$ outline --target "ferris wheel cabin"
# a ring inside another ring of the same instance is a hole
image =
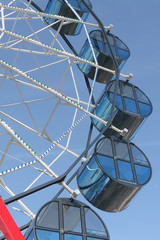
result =
[[[109,44],[106,41],[103,35],[101,30],[95,30],[89,33],[90,38],[97,61],[100,66],[113,70],[115,70],[115,68],[111,53],[109,47],[110,44],[113,54],[117,61],[120,71],[131,54],[130,53],[129,49],[124,42],[123,42],[116,36],[110,33],[106,33],[107,37],[109,43]],[[95,63],[95,62],[91,47],[88,40],[87,39],[79,55],[82,58]],[[89,78],[93,80],[94,78],[95,71],[95,67],[90,65],[86,63],[81,63],[77,65],[83,73]],[[100,83],[108,83],[113,77],[113,73],[98,69],[98,72],[96,77],[96,81]]]
[[[44,18],[47,24],[52,24],[51,27],[56,30],[58,30],[60,26],[60,33],[62,34],[71,35],[76,35],[80,34],[83,24],[71,21],[68,19],[66,23],[66,20],[60,20],[53,18],[48,18],[46,17]],[[72,10],[69,6],[65,0],[49,0],[49,1],[44,12],[49,14],[62,16],[67,18],[78,19],[74,12]],[[82,21],[86,21],[87,18],[89,14],[89,12],[82,2],[79,0],[68,0],[68,2],[78,14],[81,17]],[[92,7],[92,6],[89,0],[85,0],[85,2],[91,9]],[[60,25],[62,24],[62,28]]]
[[[135,145],[127,140],[121,140],[117,138],[113,137],[102,138],[98,141],[95,147],[94,152],[82,166],[79,171],[77,178],[77,182],[80,190],[83,195],[91,204],[100,209],[104,211],[111,212],[118,212],[126,208],[128,204],[135,195],[142,187],[142,186],[148,182],[151,176],[151,167],[149,162],[147,158],[141,150]]]
[[[116,97],[116,103],[114,111],[114,115],[112,125],[121,130],[127,127],[128,131],[125,137],[126,139],[130,139],[137,129],[147,117],[151,114],[152,110],[152,105],[149,99],[139,88],[128,82],[123,81],[119,80],[117,96]],[[109,120],[112,104],[115,85],[115,81],[111,81],[106,87],[105,91],[100,98],[93,112],[95,115],[104,120],[107,121]],[[101,132],[105,128],[104,124],[93,118],[92,117],[92,122],[95,127]],[[118,135],[118,133],[109,127],[104,133],[105,136]]]
[[[50,239],[59,240],[102,240],[108,240],[110,239],[108,231],[100,217],[88,206],[79,201],[71,199],[64,198],[60,198],[49,202],[42,207],[37,214],[35,218],[31,224],[25,235],[25,240],[45,240],[43,239],[52,240]]]

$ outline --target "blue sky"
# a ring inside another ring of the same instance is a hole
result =
[[[158,0],[149,1],[141,0],[130,1],[124,0],[119,1],[115,0],[91,0],[93,9],[104,25],[114,24],[114,26],[111,32],[116,35],[126,43],[130,50],[131,54],[122,71],[125,74],[132,73],[133,75],[131,82],[143,90],[150,99],[153,105],[153,113],[145,122],[132,141],[146,154],[152,166],[153,174],[149,183],[141,189],[125,210],[119,213],[107,213],[94,209],[103,219],[109,231],[112,240],[146,240],[155,239],[159,236],[160,194],[159,178],[160,168],[159,152],[160,146],[160,125],[159,127],[160,113],[159,95],[160,87],[159,79],[160,71],[160,49],[159,45],[160,31],[160,16],[159,14],[160,4]],[[53,139],[57,139],[70,125],[73,117],[73,112],[63,104],[58,110],[59,117],[52,121],[53,126],[56,126],[50,133]],[[87,134],[85,134],[89,127],[89,117],[81,126],[83,130],[75,129],[73,133],[73,140],[70,144],[71,149],[79,155],[84,149]],[[15,123],[13,125],[18,132],[36,151],[39,156],[51,145],[27,132],[18,128]],[[23,185],[27,186],[25,181],[33,179],[36,175],[32,169],[27,168],[25,178],[22,182],[18,179],[23,175],[14,174],[8,175],[4,178],[17,193],[23,189]],[[35,194],[35,198],[25,200],[25,204],[31,204],[35,211],[44,203],[49,200],[54,196],[53,191],[57,192],[58,186],[49,190],[44,190],[44,193]],[[43,123],[46,119],[45,117],[52,111],[52,99],[46,104],[42,102],[37,106],[33,104],[34,116],[42,129]],[[4,95],[1,101],[5,104],[20,100],[12,84],[10,90],[4,87],[8,92],[7,98],[5,98],[5,91],[1,90],[1,96]],[[67,66],[62,65],[63,69],[59,63],[58,67],[50,69],[46,73],[48,78],[52,78],[57,81],[62,77]],[[21,114],[22,107],[17,110],[15,106],[14,108],[9,109],[7,113],[13,115],[18,119],[27,123],[31,126],[33,125],[25,113]],[[61,174],[72,162],[74,158],[64,154],[65,162],[56,163],[55,167],[57,174]],[[75,77],[79,79],[77,85],[80,90],[80,95],[82,99],[87,101],[88,95],[83,83],[80,81],[84,81],[80,73],[74,68],[75,73]],[[31,161],[30,156],[25,154],[25,150],[21,150],[15,145],[9,152],[19,158]],[[83,44],[86,38],[84,32],[80,36],[74,37],[68,37],[78,51]],[[25,57],[25,61],[22,63],[23,54],[16,63],[16,67],[23,67],[24,71],[30,69],[32,63],[29,58]],[[72,93],[73,85],[69,77],[62,89],[66,94],[76,97],[76,92]],[[10,55],[3,50],[0,51],[5,59],[13,63],[15,56]],[[18,224],[24,223],[27,219],[18,213],[14,213],[17,220]],[[49,158],[61,153],[56,147],[55,152],[50,154],[46,160],[49,164]],[[103,88],[97,84],[95,90],[95,94],[99,95]],[[36,92],[27,90],[25,97],[31,98]],[[42,83],[45,78],[37,73],[30,73],[30,75],[36,78],[42,78]],[[40,37],[45,44],[49,42],[48,37],[42,34]],[[45,63],[50,61],[50,58],[44,58],[39,60]],[[81,194],[77,200],[85,201]],[[9,197],[1,189],[2,196]],[[1,145],[5,147],[5,141],[1,141]],[[40,4],[40,0],[36,0],[36,4]],[[41,93],[44,97],[48,97],[45,93]],[[49,178],[43,177],[42,182]],[[61,144],[67,144],[64,139]],[[61,195],[69,196],[67,192]],[[90,17],[87,21],[94,21]],[[38,90],[36,97],[40,97]],[[75,181],[72,186],[76,188]],[[94,131],[94,136],[99,133]],[[33,24],[35,28],[40,26],[37,26]],[[77,118],[81,116],[80,113]]]
[[[133,141],[148,157],[152,166],[153,173],[151,181],[143,188],[131,202],[127,209],[120,213],[113,214],[101,213],[100,214],[105,221],[113,240],[119,239],[128,240],[136,239],[138,240],[143,239],[147,240],[152,239],[157,239],[159,234],[160,196],[159,176],[160,170],[159,154],[160,142],[159,134],[160,132],[159,122],[160,118],[160,107],[158,99],[159,97],[160,84],[159,80],[160,70],[159,66],[160,62],[160,53],[159,40],[160,32],[159,28],[160,20],[159,10],[160,4],[158,0],[148,1],[128,1],[124,0],[120,1],[96,1],[92,1],[98,16],[100,17],[104,24],[112,23],[115,27],[111,31],[124,40],[130,49],[131,55],[122,71],[126,73],[134,73],[131,82],[141,88],[145,92],[152,102],[153,106],[153,110],[152,114],[145,122],[135,137]]]

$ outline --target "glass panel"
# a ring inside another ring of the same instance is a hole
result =
[[[94,45],[100,52],[104,52],[104,50],[102,41],[94,39],[93,42],[94,40]]]
[[[112,49],[114,56],[118,56],[117,55],[114,42],[113,37],[109,35],[107,35],[108,39]],[[109,45],[105,42],[105,45],[106,53],[111,56],[111,53],[109,49]]]
[[[120,39],[116,38],[116,43],[117,47],[128,51],[128,48],[127,47]]]
[[[53,240],[54,239],[55,240],[59,240],[59,233],[57,232],[46,231],[44,230],[36,229],[36,233],[37,237],[38,240]]]
[[[148,181],[150,177],[151,173],[151,171],[149,167],[142,166],[140,165],[136,165],[135,163],[135,169],[137,177],[137,180],[138,184],[142,185]]]
[[[80,54],[80,57],[92,62],[94,62],[94,58],[88,41],[87,40]],[[92,69],[92,66],[88,64],[84,63],[80,63],[79,65],[78,63],[79,68],[87,75],[89,74],[91,69]],[[94,50],[96,58],[98,58],[99,53],[94,47]],[[92,44],[94,45],[93,39],[91,39]]]
[[[124,179],[125,180],[134,182],[134,178],[133,177],[131,165],[130,163],[118,160],[117,162],[118,162],[119,173],[120,179]]]
[[[138,102],[140,110],[141,115],[145,117],[146,116],[150,114],[151,112],[151,105],[146,104],[139,102]]]
[[[98,49],[99,49],[98,42],[98,40],[97,39],[93,39],[93,41],[91,41],[95,44],[93,46],[97,48]]]
[[[94,62],[94,59],[92,51],[90,47],[90,45],[88,41],[89,40],[87,40],[80,54],[80,58],[81,57],[89,61]],[[98,57],[97,50],[96,52],[95,47],[94,49],[96,56],[97,57]],[[91,42],[93,45],[94,46],[94,43],[92,39],[91,38]],[[89,64],[83,63],[80,64],[84,65],[88,65]],[[92,66],[89,65],[91,69]]]
[[[112,49],[114,56],[117,56],[116,50],[114,46],[112,46]],[[111,56],[111,53],[110,54]]]
[[[104,94],[104,96],[102,98],[100,102],[96,107],[93,113],[97,116],[104,120],[104,121],[108,121],[108,120],[110,116],[112,105],[112,104],[106,96],[106,94]],[[100,132],[101,131],[104,129],[105,125],[99,121],[93,118],[92,119],[93,123],[97,128]],[[114,113],[114,117],[117,113],[117,111],[118,111],[116,107],[115,106]]]
[[[75,235],[71,234],[64,234],[64,240],[82,240],[82,236]]]
[[[46,205],[40,212],[37,218],[36,224],[37,226],[46,227],[50,228],[59,229],[59,225],[58,208],[58,204],[57,202],[53,202],[51,203]]]
[[[121,49],[119,48],[117,49],[119,56],[119,58],[123,60],[123,59],[127,59],[129,56],[129,52]]]
[[[121,159],[124,160],[130,161],[130,158],[128,150],[127,144],[117,141],[114,141],[116,150],[116,157]]]
[[[122,100],[120,95],[117,95],[116,98],[116,107],[121,108],[119,109],[123,109],[123,107]],[[113,100],[113,93],[109,93],[109,97],[111,100],[112,102]]]
[[[121,62],[119,66],[119,69],[122,70],[122,69],[125,64],[127,59],[126,59],[122,61]]]
[[[114,92],[115,88],[115,81],[108,84],[108,92]],[[118,85],[117,94],[121,95],[120,94],[120,90]]]
[[[123,95],[130,98],[134,99],[134,97],[132,87],[124,84],[123,85],[121,84],[122,89],[123,91]]]
[[[116,45],[114,44],[114,40],[112,35],[107,35],[109,42],[112,46]]]
[[[97,43],[98,41],[98,48],[103,54],[105,50],[103,49],[105,49],[105,45],[102,44],[104,43],[98,40]]]
[[[135,101],[128,98],[124,97],[126,107],[126,111],[127,110],[130,112],[137,113],[136,101],[135,103]]]
[[[34,237],[33,230],[26,239],[27,240],[34,240]]]
[[[96,236],[107,237],[107,233],[102,222],[101,221],[90,209],[85,207],[84,209],[85,211],[86,228],[87,235],[88,234]]]
[[[78,2],[77,0],[68,0],[69,3],[72,7],[77,8],[79,9]],[[67,3],[63,0],[63,1],[67,6]]]
[[[81,4],[80,1],[76,0],[68,0],[69,4],[71,4],[72,7],[78,9],[78,10],[87,11],[87,9],[82,2]],[[91,7],[91,5],[88,0],[85,0],[85,1],[87,4],[88,5]],[[64,0],[60,0],[63,1],[67,6],[67,4]]]
[[[91,2],[88,0],[84,0],[85,3],[91,8],[92,8]],[[85,4],[81,3],[81,9],[82,11],[86,11],[87,10],[88,11],[84,5]],[[81,2],[79,0],[77,1]]]
[[[135,163],[139,163],[145,165],[149,165],[149,164],[146,158],[142,152],[136,147],[134,145],[130,145],[131,147],[133,159]]]
[[[96,161],[94,155],[89,162],[85,165],[84,164],[84,168],[82,165],[83,171],[81,172],[80,173],[78,177],[78,183],[81,188],[86,188],[92,185],[96,182],[101,178],[102,171],[98,165]]]
[[[112,147],[111,140],[108,138],[106,138],[101,141],[99,143],[97,147],[96,152],[101,154],[106,155],[113,156]]]
[[[106,54],[110,55],[110,51],[108,45],[106,43],[105,46]]]
[[[149,100],[145,95],[143,92],[138,89],[136,89],[136,91],[137,99],[142,102],[150,104]]]
[[[94,111],[94,114],[100,118],[106,121],[107,121],[110,115],[110,110],[112,105],[108,99],[105,93],[96,107]],[[94,119],[92,120],[97,122],[97,120]]]
[[[97,40],[102,41],[102,32],[100,30],[97,30],[90,32],[89,36],[90,34],[90,38],[96,39]]]
[[[81,227],[81,221],[80,212],[80,208],[66,205],[63,205],[63,209],[64,225],[64,230],[67,230],[75,232],[82,232]]]
[[[88,19],[89,12],[87,12],[88,10],[86,8],[85,13],[84,12],[81,18],[83,21],[86,21],[87,17]],[[82,24],[79,24],[78,27],[79,30],[76,31],[77,34],[77,31],[79,35],[80,31],[82,28],[83,27]],[[87,10],[87,11],[86,12],[86,10]]]
[[[82,169],[83,169],[78,176],[77,180],[79,187],[81,191],[84,195],[90,202],[94,201],[97,197],[103,190],[107,183],[108,184],[110,180],[110,179],[99,167],[96,162],[95,157],[93,156],[88,164],[87,164],[83,167],[82,165]]]
[[[96,238],[91,237],[87,237],[87,240],[103,240],[101,237],[101,239],[96,237]],[[108,239],[108,238],[107,237],[107,239]]]
[[[116,178],[116,175],[114,163],[114,159],[106,156],[98,155],[97,154],[97,158],[101,166],[107,174],[109,174],[111,177]]]
[[[62,2],[60,2],[56,0],[51,0],[53,1],[49,1],[45,10],[46,13],[49,13],[55,15],[53,14],[58,14],[59,13],[62,6]],[[53,18],[44,18],[51,23],[55,21],[55,19]]]
[[[100,40],[101,42],[105,40],[104,39],[101,31],[99,30],[94,30],[96,31],[92,31],[90,34],[90,37],[94,39]],[[114,46],[113,36],[109,34],[107,34],[108,39],[111,45]]]

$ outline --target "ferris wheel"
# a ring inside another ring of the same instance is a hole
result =
[[[26,239],[76,239],[110,239],[108,231],[103,222],[94,211],[84,204],[76,200],[80,193],[93,206],[104,211],[115,212],[123,210],[132,198],[151,177],[151,166],[145,154],[135,145],[129,141],[152,111],[152,105],[149,99],[142,90],[129,82],[133,74],[123,74],[121,70],[130,55],[129,48],[119,37],[111,33],[112,25],[104,26],[94,12],[94,7],[89,0],[51,0],[47,1],[17,0],[0,0],[1,17],[0,32],[0,49],[1,53],[0,64],[0,143],[0,177],[1,193],[3,200],[9,207],[10,212],[22,231],[30,225],[30,229],[35,228],[35,233],[29,229],[25,236]],[[64,217],[59,216],[59,222],[69,221],[72,214],[78,214],[83,217],[77,217],[73,229],[69,225],[61,231],[54,221],[54,226],[45,226],[50,211],[61,213]],[[95,229],[88,231],[91,227],[88,219],[94,217],[101,230]],[[79,218],[82,226],[86,225],[82,231],[78,230]],[[43,233],[49,229],[50,236]],[[42,204],[51,201],[43,207]],[[67,198],[63,198],[64,191]]]

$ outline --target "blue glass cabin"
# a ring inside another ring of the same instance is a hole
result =
[[[127,127],[128,131],[125,137],[126,139],[130,139],[137,129],[147,117],[151,114],[152,110],[152,105],[148,97],[137,87],[130,83],[120,80],[119,81],[118,90],[116,98],[116,103],[114,111],[114,117],[112,123],[112,125],[122,130]],[[115,85],[115,81],[111,81],[106,87],[104,92],[98,101],[94,110],[93,109],[93,113],[100,118],[108,122],[110,115]],[[100,132],[104,129],[105,125],[92,117],[92,123]],[[108,129],[103,133],[105,136],[118,135],[118,133],[111,129]]]
[[[135,195],[142,187],[142,186],[148,182],[151,177],[151,167],[149,162],[147,158],[141,150],[135,145],[127,140],[120,140],[115,137],[104,137],[98,141],[95,147],[94,152],[82,166],[79,171],[77,177],[77,182],[80,190],[84,197],[94,206],[104,211],[111,212],[118,212],[126,208],[128,204]]]
[[[49,0],[45,10],[44,12],[49,14],[63,16],[68,18],[77,19],[77,17],[71,9],[64,0]],[[66,24],[61,27],[60,32],[61,34],[70,35],[76,35],[80,34],[81,30],[83,26],[84,25],[72,22]],[[87,21],[86,20],[89,14],[89,12],[88,10],[80,0],[68,0],[69,3],[79,15],[83,21]],[[61,21],[58,21],[56,24],[57,19],[44,17],[46,18],[44,18],[47,24],[53,24],[52,27],[53,29],[58,30],[59,27],[61,23]],[[89,0],[85,0],[86,4],[91,8],[92,8],[92,6]]]
[[[104,38],[101,30],[94,30],[89,34],[92,45],[99,65],[107,68],[113,70],[115,70],[115,68],[108,45]],[[123,42],[116,36],[110,33],[106,33],[114,55],[117,61],[120,71],[131,54],[130,53],[129,49],[124,42]],[[88,40],[87,39],[79,55],[82,58],[95,63],[92,51]],[[78,64],[79,69],[89,78],[93,80],[94,78],[95,71],[95,67],[92,66],[86,63],[82,63]],[[113,74],[109,72],[99,69],[98,72],[96,79],[97,82],[106,84],[107,83],[113,78]]]
[[[108,240],[110,239],[108,231],[106,227],[100,217],[89,207],[85,204],[79,201],[65,198],[56,199],[47,203],[40,209],[35,218],[28,229],[25,235],[25,240]]]

